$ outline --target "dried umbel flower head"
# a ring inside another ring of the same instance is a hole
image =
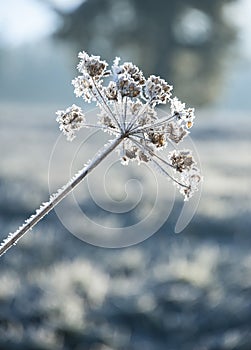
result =
[[[78,67],[79,72],[85,75],[86,74],[94,79],[98,79],[104,75],[107,65],[108,64],[104,61],[100,60],[100,56],[93,56],[95,55],[90,56],[85,52],[80,52],[78,56],[81,59],[79,63],[77,69]]]
[[[192,126],[194,118],[194,108],[188,108],[175,97],[172,98],[172,86],[160,77],[152,75],[146,79],[138,67],[128,62],[121,64],[119,57],[114,60],[111,70],[107,70],[108,64],[98,56],[90,55],[83,51],[79,55],[80,61],[77,68],[81,74],[72,81],[76,96],[81,97],[87,102],[95,102],[101,111],[97,114],[97,120],[87,123],[84,115],[80,107],[73,105],[64,111],[57,111],[57,120],[60,129],[70,142],[74,139],[76,131],[83,127],[96,127],[114,136],[112,141],[107,145],[65,185],[55,193],[51,195],[49,201],[42,204],[39,209],[18,228],[14,233],[10,233],[0,246],[0,256],[4,253],[35,225],[67,195],[107,156],[114,150],[118,151],[122,164],[126,165],[130,162],[147,163],[151,165],[174,182],[184,196],[184,200],[188,200],[198,188],[201,178],[200,172],[190,151],[184,150],[170,150],[165,157],[162,152],[168,147],[179,144],[189,134],[189,130]],[[163,117],[159,117],[155,107],[160,104],[169,106],[170,113]],[[110,78],[107,84],[103,84],[106,77]]]
[[[60,110],[56,112],[57,116],[56,120],[60,125],[60,129],[67,138],[67,140],[72,141],[75,137],[75,131],[79,130],[80,128],[84,126],[85,118],[84,120],[84,115],[82,112],[81,108],[73,104],[72,106],[63,111]]]
[[[172,87],[163,79],[155,75],[145,78],[141,70],[136,66],[128,62],[121,64],[119,57],[114,60],[111,70],[107,70],[108,64],[98,56],[88,55],[85,51],[79,54],[80,61],[78,68],[82,75],[73,80],[74,91],[77,97],[82,97],[87,102],[95,102],[100,109],[96,123],[92,121],[92,126],[96,126],[116,137],[121,139],[118,149],[122,164],[127,164],[132,161],[151,163],[174,181],[187,201],[197,189],[201,176],[191,153],[186,151],[176,152],[171,152],[164,158],[158,153],[169,145],[177,145],[187,136],[195,118],[193,108],[186,108],[184,103],[180,102],[177,97],[172,97]],[[163,118],[159,118],[155,107],[160,104],[169,105],[170,114]],[[179,180],[174,176],[177,172],[183,175]],[[189,180],[194,178],[195,174],[197,181],[190,184]],[[103,79],[109,76],[109,80],[105,86]],[[89,127],[91,125],[82,123],[81,126]],[[191,171],[194,176],[191,178],[189,175]]]

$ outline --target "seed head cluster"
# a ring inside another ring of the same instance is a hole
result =
[[[67,140],[72,141],[75,137],[75,131],[76,131],[82,128],[85,124],[85,120],[84,115],[80,107],[79,107],[74,104],[70,107],[69,107],[64,111],[60,110],[56,112],[57,116],[56,122],[57,120],[59,123],[59,127],[60,129],[67,138]]]
[[[173,180],[187,201],[197,189],[201,179],[200,172],[190,151],[186,150],[176,150],[170,151],[165,158],[163,150],[170,146],[176,147],[189,133],[195,117],[193,108],[186,108],[185,104],[179,101],[177,97],[172,97],[172,86],[158,76],[152,75],[146,79],[138,67],[129,62],[121,63],[119,57],[115,59],[109,71],[107,61],[101,60],[99,56],[89,55],[85,52],[79,52],[80,61],[77,67],[80,74],[72,82],[76,96],[81,97],[87,102],[95,102],[100,111],[97,115],[97,120],[88,124],[80,107],[73,105],[65,110],[56,112],[60,128],[70,141],[75,137],[75,132],[82,127],[94,126],[117,137],[121,137],[122,141],[117,148],[123,165],[135,160],[139,163],[146,162],[152,165]],[[165,115],[160,117],[156,108],[159,105],[167,105],[169,108]],[[108,83],[103,83],[106,78]]]

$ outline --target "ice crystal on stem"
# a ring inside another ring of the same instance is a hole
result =
[[[70,192],[107,156],[116,148],[121,159],[121,163],[125,165],[132,161],[150,164],[173,181],[183,195],[185,200],[189,199],[198,188],[201,176],[195,161],[190,151],[186,150],[170,150],[164,158],[160,152],[170,146],[179,144],[189,133],[189,129],[194,125],[194,108],[185,108],[185,104],[179,101],[177,97],[172,97],[172,87],[163,79],[155,75],[145,78],[141,70],[135,65],[129,62],[121,64],[119,57],[114,60],[111,70],[107,69],[108,65],[106,61],[101,60],[99,56],[89,55],[85,52],[79,52],[80,61],[77,67],[80,75],[73,80],[74,92],[77,97],[81,97],[87,102],[95,102],[100,110],[95,121],[87,122],[80,107],[73,105],[64,111],[57,111],[57,120],[60,129],[69,141],[73,140],[77,131],[83,127],[96,127],[113,136],[113,140],[107,145],[63,187],[50,197],[49,201],[45,203],[15,232],[10,234],[3,242],[0,247],[0,256],[8,249],[52,209]],[[160,104],[169,105],[169,114],[161,118],[157,115],[156,106]],[[108,78],[108,82],[104,85],[104,78]]]

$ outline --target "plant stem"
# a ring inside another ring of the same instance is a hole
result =
[[[94,156],[94,158],[85,166],[65,185],[55,193],[51,195],[49,201],[41,205],[31,217],[26,220],[24,224],[17,229],[14,233],[10,233],[6,239],[1,243],[0,248],[0,256],[4,254],[11,246],[16,244],[19,239],[23,236],[43,218],[47,214],[65,197],[106,157],[116,148],[123,139],[123,135],[120,136],[111,141],[110,144],[105,147]]]

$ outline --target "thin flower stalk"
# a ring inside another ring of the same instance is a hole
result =
[[[80,107],[74,104],[65,110],[56,111],[57,116],[56,120],[59,124],[59,128],[69,141],[73,141],[78,131],[82,128],[97,128],[114,136],[109,144],[100,152],[64,186],[50,197],[49,201],[45,203],[20,227],[6,238],[0,246],[0,256],[4,253],[13,245],[27,232],[33,227],[85,178],[106,156],[116,149],[124,166],[134,161],[151,165],[174,182],[186,200],[189,200],[197,189],[202,178],[200,172],[192,155],[189,150],[170,150],[164,159],[158,152],[163,151],[174,144],[178,145],[189,133],[195,117],[193,108],[186,108],[184,103],[180,102],[177,97],[172,97],[173,87],[160,77],[152,75],[146,79],[138,67],[129,62],[121,64],[119,57],[114,60],[111,70],[107,69],[108,65],[106,61],[101,60],[99,56],[89,55],[85,52],[79,52],[80,61],[77,67],[80,75],[73,80],[74,92],[77,97],[82,97],[85,102],[94,102],[99,109],[96,120],[87,121],[86,116]],[[159,117],[156,108],[161,104],[170,107],[166,117]],[[103,82],[108,78],[108,84]]]
[[[75,175],[70,181],[55,193],[50,196],[49,201],[42,204],[39,209],[37,209],[35,213],[28,218],[23,225],[18,228],[14,233],[10,233],[6,239],[2,243],[0,247],[0,256],[4,254],[11,246],[16,244],[19,239],[23,236],[31,229],[60,202],[75,188],[76,188],[79,183],[105,158],[115,149],[122,140],[121,136],[116,138],[93,158],[86,166],[77,173]]]

